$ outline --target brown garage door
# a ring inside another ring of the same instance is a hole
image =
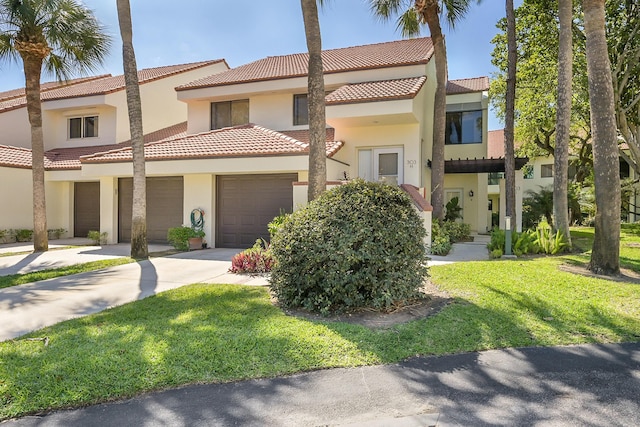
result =
[[[169,228],[182,225],[183,221],[183,177],[154,177],[147,179],[147,241],[158,243],[167,241],[167,232]],[[120,178],[118,186],[119,212],[119,232],[118,238],[120,242],[131,241],[131,223],[133,188],[133,178]]]
[[[75,182],[74,187],[74,237],[87,237],[89,231],[93,230],[100,231],[100,182]]]
[[[292,182],[297,181],[297,174],[280,174],[276,175],[252,175],[218,176],[217,181],[217,204],[216,247],[243,248],[252,246],[258,238],[269,239],[267,224],[283,210],[291,213],[293,205],[293,195]]]

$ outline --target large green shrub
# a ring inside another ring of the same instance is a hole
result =
[[[444,221],[442,227],[443,232],[448,235],[451,242],[452,243],[469,240],[471,235],[471,228],[470,224],[453,221]]]
[[[425,233],[422,220],[416,213],[408,196],[398,188],[390,185],[356,180],[326,192],[303,209],[297,211],[285,220],[272,240],[271,250],[276,261],[271,274],[270,287],[284,307],[300,307],[325,314],[362,307],[385,309],[416,298],[427,274],[426,253],[423,241]]]
[[[185,251],[189,249],[189,238],[201,238],[205,237],[205,233],[201,230],[197,230],[191,227],[185,226],[169,228],[167,234],[167,240],[178,250]]]

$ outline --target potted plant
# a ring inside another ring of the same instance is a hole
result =
[[[205,234],[203,230],[196,230],[187,226],[169,228],[167,238],[170,243],[177,249],[183,251],[197,249],[202,249],[202,245]]]

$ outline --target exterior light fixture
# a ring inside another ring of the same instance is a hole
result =
[[[473,190],[470,190],[468,194],[470,198],[471,196],[471,199],[474,195],[474,194]]]

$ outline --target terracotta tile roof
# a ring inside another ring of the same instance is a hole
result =
[[[499,130],[488,131],[487,158],[504,158],[504,128]]]
[[[119,91],[125,89],[124,75],[119,75],[101,79],[70,87],[66,87],[46,92],[43,96],[43,100],[51,100],[107,94]],[[217,63],[224,62],[223,58],[218,60],[204,61],[192,63],[144,69],[138,72],[139,84],[145,84],[160,79]]]
[[[370,82],[344,85],[331,93],[326,97],[326,105],[332,105],[369,102],[393,100],[408,99],[414,98],[423,86],[426,80],[426,76],[421,77]]]
[[[0,145],[0,166],[15,168],[24,168],[29,169],[31,168],[32,158],[31,150],[25,148],[2,145]]]
[[[187,121],[181,123],[149,133],[144,135],[144,143],[156,142],[167,139],[172,139],[180,137],[183,137],[187,135]],[[130,145],[131,141],[129,140],[124,143],[125,144]]]
[[[125,89],[124,75],[113,76],[109,75],[104,75],[91,78],[87,78],[73,84],[61,85],[53,86],[41,92],[41,97],[42,101],[47,101],[80,97],[109,94]],[[159,67],[140,70],[138,74],[140,84],[145,84],[156,80],[225,61],[222,59],[215,60],[168,66]],[[0,113],[6,111],[26,106],[26,100],[24,96],[3,102],[0,102]]]
[[[428,212],[433,211],[433,207],[424,197],[419,190],[419,188],[414,186],[410,184],[401,184],[400,188],[408,194],[416,207],[419,211],[424,212]]]
[[[81,169],[80,157],[126,148],[131,146],[131,140],[118,144],[69,148],[61,148],[55,149],[45,152],[45,168],[48,170],[68,170]],[[187,122],[183,122],[172,126],[149,133],[144,136],[144,142],[147,143],[157,142],[165,139],[186,136]]]
[[[45,170],[77,170],[81,169],[80,157],[92,155],[125,148],[131,145],[130,140],[119,144],[54,149],[45,152]],[[4,166],[20,168],[31,168],[31,150],[24,148],[0,145],[0,166]],[[157,142],[169,138],[181,137],[186,135],[187,123],[183,122],[173,126],[162,129],[145,135],[144,139],[145,143]]]
[[[450,80],[447,85],[447,94],[449,95],[469,93],[487,91],[489,90],[489,78],[485,76],[481,77],[455,80]]]
[[[94,146],[67,148],[61,148],[50,150],[45,153],[45,169],[50,170],[76,170],[81,169],[80,157],[122,148],[128,144],[117,144]]]
[[[109,74],[104,74],[106,75],[93,76],[71,79],[67,81],[57,82],[59,81],[41,83],[41,92],[50,90],[64,86],[68,86],[77,84],[89,81],[103,78],[112,76]],[[11,99],[23,97],[25,96],[25,87],[21,88],[15,89],[8,91],[0,92],[0,101],[5,101]]]
[[[284,134],[253,124],[220,129],[198,134],[151,143],[145,146],[145,157],[147,161],[162,160],[172,160],[259,156],[290,155],[300,155],[308,152],[308,144],[297,140]],[[132,161],[131,148],[124,148],[81,158],[81,163],[114,163]],[[327,154],[330,158],[335,153],[344,145],[339,141],[332,141],[327,143]]]
[[[322,51],[323,65],[325,74],[359,70],[383,68],[407,65],[427,64],[433,54],[433,46],[430,38],[417,38],[405,40]],[[306,76],[308,71],[308,53],[303,53],[289,55],[269,57],[211,76],[180,86],[176,90],[183,90],[280,79]]]
[[[310,140],[309,131],[308,129],[304,130],[291,130],[277,131],[283,134],[301,142],[308,144]],[[335,129],[330,127],[326,129],[326,141],[331,142],[335,141]]]

